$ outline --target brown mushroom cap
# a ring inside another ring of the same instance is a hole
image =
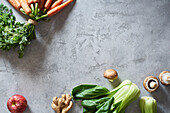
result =
[[[143,83],[144,88],[149,92],[152,92],[157,90],[159,86],[159,83],[157,78],[153,76],[149,76],[147,77],[146,77]]]
[[[164,71],[159,74],[159,79],[162,84],[168,86],[166,85],[170,85],[170,81],[165,81],[163,78],[163,76],[165,76],[165,73],[169,73],[170,75],[170,72],[168,71]],[[168,77],[170,77],[169,75]],[[169,78],[167,78],[167,79],[168,79]],[[166,78],[165,78],[165,79],[166,79]]]
[[[118,73],[113,69],[109,69],[104,72],[104,77],[111,80],[114,80],[118,78]]]

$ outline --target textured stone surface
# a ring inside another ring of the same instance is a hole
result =
[[[104,86],[111,90],[114,86],[118,84],[118,80],[112,84],[103,77],[104,70],[110,68],[116,69],[118,71],[120,80],[124,80],[129,79],[138,85],[141,90],[141,96],[152,96],[157,99],[158,105],[158,113],[169,113],[170,109],[170,99],[168,96],[170,93],[170,87],[160,86],[159,90],[153,93],[149,93],[143,89],[142,83],[145,77],[151,75],[158,76],[161,71],[165,70],[170,71],[170,0],[77,0],[76,3],[69,6],[56,15],[52,17],[50,22],[45,22],[41,21],[36,27],[37,37],[26,49],[24,58],[18,59],[16,53],[12,51],[8,52],[0,51],[0,102],[0,113],[9,113],[6,104],[8,98],[14,94],[22,94],[27,98],[29,107],[25,113],[54,113],[50,106],[53,96],[59,96],[64,93],[71,93],[72,88],[80,84],[85,83],[96,84]],[[139,100],[134,102],[127,108],[126,113],[140,113],[138,104]],[[76,102],[70,113],[82,113],[82,109],[80,102]],[[26,21],[26,17],[15,11],[13,13],[17,16],[17,20],[22,22]],[[0,2],[10,7],[9,3],[5,0],[1,0]]]

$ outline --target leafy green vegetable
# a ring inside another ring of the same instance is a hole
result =
[[[114,97],[111,97],[110,99],[103,104],[103,107],[102,105],[98,111],[95,112],[98,113],[111,113],[112,111],[111,107],[114,101]]]
[[[141,113],[157,113],[157,103],[155,99],[151,97],[142,97],[140,101],[140,107]]]
[[[109,91],[107,88],[101,86],[95,85],[81,85],[79,86],[74,88],[72,92],[73,97],[75,100],[86,99],[90,99],[99,97],[107,94]]]
[[[131,103],[138,98],[140,94],[140,90],[139,89],[136,85],[137,84],[132,83],[130,80],[126,80],[124,81],[115,89],[111,91],[109,96],[113,95],[115,99],[114,103],[113,104],[114,107],[116,107],[118,113],[120,113],[125,112],[125,108]],[[117,107],[118,106],[120,107]]]
[[[13,14],[12,10],[10,10],[5,6],[2,4],[0,4],[0,49],[8,51],[17,47],[19,47],[18,54],[19,54],[19,58],[23,57],[24,53],[24,50],[26,46],[30,44],[31,40],[35,38],[35,26],[32,24],[24,24],[17,22],[16,21],[15,16]]]
[[[111,91],[104,87],[96,85],[81,85],[74,88],[73,87],[72,94],[73,98],[77,100],[82,100],[83,112],[84,113],[124,113],[127,106],[132,102],[138,98],[140,94],[140,91],[138,87],[133,83],[129,80],[125,80],[116,88]],[[99,89],[101,90],[98,90]]]
[[[89,109],[83,108],[83,113],[93,113],[97,110],[93,109]]]
[[[103,98],[96,99],[84,100],[83,100],[81,104],[83,105],[81,106],[85,106],[83,107],[91,109],[97,109],[95,108],[99,109],[101,107],[100,104],[101,106],[104,102],[109,100],[111,98],[107,97],[103,97]]]

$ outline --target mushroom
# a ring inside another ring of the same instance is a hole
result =
[[[162,84],[168,86],[166,85],[170,85],[170,72],[168,71],[164,71],[160,73],[159,76],[159,80],[160,80]]]
[[[66,113],[72,108],[73,104],[74,103],[70,100],[72,99],[70,95],[68,94],[64,94],[63,93],[62,98],[59,98],[55,97],[54,96],[53,101],[51,105],[51,106],[54,111],[58,113]]]
[[[118,78],[118,73],[113,69],[109,69],[104,72],[104,77],[108,79],[110,80],[108,81],[114,82],[112,81]]]
[[[158,89],[159,85],[158,79],[156,77],[152,76],[147,76],[149,77],[146,77],[143,83],[144,88],[149,92],[153,92]]]

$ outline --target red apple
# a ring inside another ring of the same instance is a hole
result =
[[[8,99],[7,104],[7,106],[10,112],[13,113],[23,113],[25,110],[27,106],[27,100],[25,99],[26,98],[21,95],[15,94],[17,95],[14,95]]]

